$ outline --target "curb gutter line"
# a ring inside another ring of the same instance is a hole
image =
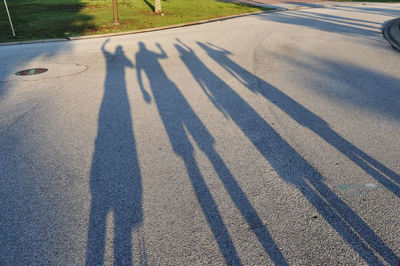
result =
[[[253,12],[246,13],[215,18],[192,22],[159,27],[146,29],[103,34],[94,35],[90,35],[71,37],[50,39],[46,39],[26,41],[21,41],[0,43],[0,46],[4,46],[26,44],[48,43],[53,42],[60,42],[90,39],[135,34],[151,32],[172,29],[204,24],[208,23],[222,21],[242,17],[257,15],[265,13],[270,13],[302,10],[306,9],[323,8],[329,7],[330,6],[320,5],[322,6],[309,7],[305,7],[283,8],[275,7],[275,9]],[[400,50],[400,28],[399,30],[398,37],[391,37],[392,33],[390,31],[391,26],[397,22],[399,27],[400,22],[400,18],[399,20],[395,20],[388,23],[383,30],[383,33],[385,37],[395,48]]]
[[[398,50],[400,50],[400,18],[398,18],[388,22],[385,26],[383,30],[383,34],[385,38],[392,46],[394,48]]]
[[[86,39],[90,39],[106,37],[119,36],[125,35],[142,33],[172,29],[184,27],[204,24],[212,22],[216,22],[236,18],[254,15],[257,15],[265,13],[270,13],[283,11],[284,10],[275,9],[273,10],[269,10],[253,12],[245,13],[237,15],[233,15],[216,18],[198,21],[172,25],[159,27],[140,30],[136,30],[104,34],[90,35],[71,37],[52,39],[47,39],[27,41],[21,41],[0,43],[0,46],[16,45],[23,44],[34,44],[38,43],[59,42],[70,41]]]
[[[159,27],[140,30],[127,31],[114,33],[93,35],[80,36],[63,38],[51,39],[36,40],[28,41],[21,41],[0,43],[0,46],[4,46],[26,44],[46,43],[53,42],[61,42],[78,40],[99,38],[106,37],[118,36],[143,33],[171,29],[180,28],[184,27],[204,24],[208,23],[222,21],[242,17],[261,14],[266,13],[271,13],[289,11],[293,11],[303,9],[319,8],[323,8],[324,6],[318,7],[301,7],[290,9],[281,8],[277,8],[269,10],[253,12],[245,13],[237,15],[233,15],[216,18],[198,21]]]

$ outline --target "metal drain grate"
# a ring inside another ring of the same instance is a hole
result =
[[[28,69],[20,71],[16,73],[15,74],[15,75],[20,76],[24,76],[35,75],[44,73],[48,71],[48,69],[44,68],[35,68],[33,69]]]

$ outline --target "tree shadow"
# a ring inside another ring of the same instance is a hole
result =
[[[204,65],[191,48],[182,43],[176,45],[182,60],[188,68],[195,79],[213,103],[218,105],[240,128],[258,150],[284,180],[293,184],[336,231],[367,263],[379,265],[384,263],[375,255],[373,250],[379,253],[390,264],[397,262],[397,257],[394,253],[357,214],[330,189],[323,181],[322,175],[315,169],[295,150],[249,105],[229,86]],[[258,91],[260,86],[264,86],[259,92],[268,97],[271,92],[274,101],[279,100],[277,106],[283,108],[296,119],[301,119],[319,132],[314,125],[322,123],[322,131],[327,127],[319,117],[310,114],[306,109],[297,110],[299,105],[281,92],[256,77],[231,61],[226,55],[227,51],[216,50],[215,47],[198,42],[198,45],[204,49],[210,57],[220,64],[229,72],[237,78],[242,78],[246,83],[252,85],[251,89]],[[330,137],[333,133],[329,130],[329,134],[323,133],[325,137]],[[336,133],[334,141],[342,140]],[[294,109],[299,114],[292,114]],[[267,84],[269,91],[264,88]]]
[[[45,160],[33,159],[44,154],[37,139],[45,140],[48,135],[41,133],[34,133],[38,116],[45,116],[40,112],[42,99],[40,94],[20,92],[21,83],[12,81],[15,72],[25,69],[37,58],[52,60],[52,58],[61,52],[69,52],[73,47],[66,42],[47,43],[20,45],[0,46],[0,104],[1,108],[0,131],[0,192],[2,205],[1,209],[2,217],[0,221],[0,265],[41,265],[54,263],[75,251],[69,250],[62,255],[57,253],[61,248],[59,244],[67,238],[60,239],[67,234],[66,224],[72,220],[67,213],[60,213],[60,206],[66,206],[55,199],[50,201],[47,199],[53,195],[51,189],[52,180],[49,176],[53,173],[51,167],[57,165],[57,161],[51,161],[51,156],[47,159],[52,163],[46,164]],[[77,23],[90,24],[90,16],[77,14],[84,6],[77,0],[71,0],[69,6],[64,3],[46,3],[21,0],[7,2],[17,36],[13,39],[4,3],[0,0],[0,42],[9,41],[17,41],[27,39],[37,39],[41,36],[48,38],[65,37],[65,26]],[[55,32],[48,28],[49,23],[59,30]],[[65,14],[62,18],[52,14]],[[39,20],[43,24],[38,27]],[[19,108],[13,109],[14,104]],[[75,18],[68,17],[75,14]],[[64,86],[58,83],[58,87]],[[40,14],[45,15],[39,18]]]
[[[0,62],[2,69],[0,69],[0,101],[6,98],[15,86],[15,85],[12,81],[15,74],[18,71],[26,69],[31,65],[31,62],[38,58],[44,58],[50,61],[53,59],[51,58],[62,52],[67,52],[71,50],[72,46],[67,42],[55,42],[51,43],[29,44],[22,45],[18,45],[0,46]]]
[[[155,11],[155,9],[154,5],[149,2],[148,0],[144,0],[145,3],[150,7],[153,12]]]
[[[363,28],[367,28],[372,30],[376,29],[380,29],[380,24],[375,22],[360,19],[354,18],[345,17],[334,15],[319,13],[312,13],[305,11],[297,11],[296,14],[297,17],[305,19],[315,19],[316,23],[316,24],[320,24],[329,25],[329,23],[334,23],[336,27],[337,26],[339,22],[341,27],[353,27],[357,30],[359,30],[361,26]],[[372,26],[368,24],[373,24],[376,26]]]
[[[264,20],[271,21],[305,27],[322,31],[338,33],[348,35],[358,35],[365,36],[372,39],[377,35],[377,32],[381,32],[382,24],[371,22],[367,20],[358,19],[353,17],[351,13],[347,16],[342,16],[325,14],[324,12],[296,11],[294,12],[287,12],[275,13],[271,15],[258,15],[258,17]],[[364,9],[360,7],[356,10],[352,10],[353,7],[335,7],[334,10],[341,10],[349,12],[360,12]],[[400,10],[391,10],[391,12],[384,12],[381,14],[390,17],[394,14],[400,15]]]
[[[231,2],[239,4],[245,4],[255,6],[264,6],[265,4],[265,3],[261,1],[251,0],[219,0],[217,1],[224,2]]]
[[[0,190],[2,206],[1,211],[4,219],[0,219],[0,265],[41,265],[57,261],[61,256],[55,256],[57,251],[52,246],[59,237],[68,231],[58,229],[63,228],[70,219],[59,212],[56,200],[49,202],[46,198],[53,194],[49,189],[51,182],[48,175],[52,174],[52,170],[46,167],[57,165],[56,160],[48,164],[43,161],[32,158],[43,155],[40,144],[34,141],[38,139],[44,140],[48,136],[35,132],[36,123],[44,116],[41,112],[42,95],[19,90],[21,83],[10,80],[16,71],[25,69],[37,58],[52,60],[52,58],[61,52],[69,52],[73,47],[66,42],[0,46],[0,104],[1,108],[0,131]],[[5,36],[12,36],[8,18],[4,8],[3,1],[0,1],[0,35]],[[24,22],[25,26],[16,27],[17,33],[23,36],[30,27]],[[14,27],[17,20],[15,14],[11,8],[16,1],[7,1],[13,17]],[[23,7],[24,12],[32,12],[30,2]],[[10,108],[10,103],[20,106],[16,109]],[[64,257],[74,251],[70,250],[64,253]],[[56,89],[64,85],[59,83]],[[44,189],[32,189],[37,186]],[[0,41],[5,40],[0,37]]]
[[[290,1],[290,0],[286,2],[283,3],[291,4],[303,7],[310,8],[324,8],[324,5],[317,3],[319,2],[315,3],[311,3],[301,2]]]
[[[97,27],[91,22],[93,16],[80,13],[88,5],[79,0],[68,0],[64,1],[52,0],[41,1],[20,0],[16,1],[7,1],[7,3],[17,37],[13,37],[6,10],[3,1],[0,1],[0,42],[5,42],[43,39],[60,38],[67,39],[69,36],[78,35],[88,30],[93,30]],[[43,57],[50,58],[62,51],[64,52],[71,47],[65,42],[60,42],[56,43],[46,43],[18,46],[0,46],[0,60],[2,68],[0,71],[0,99],[5,97],[12,86],[7,83],[8,78],[18,71],[23,69],[17,69],[17,67],[27,65],[36,58]]]
[[[213,146],[214,142],[213,138],[174,83],[167,77],[158,60],[168,57],[159,45],[158,46],[160,53],[156,53],[147,49],[143,43],[139,43],[140,49],[136,56],[137,71],[139,84],[143,94],[144,98],[147,102],[151,101],[150,96],[144,87],[142,80],[142,71],[146,74],[149,80],[152,93],[160,115],[175,153],[181,157],[185,165],[196,196],[211,230],[218,244],[220,250],[227,264],[242,264],[230,236],[219,212],[216,204],[201,174],[193,153],[193,147],[190,142],[188,134],[191,135],[198,146],[211,162],[226,190],[237,207],[250,225],[253,231],[276,263],[287,265],[286,261],[281,253],[256,212],[233,176]]]
[[[87,7],[92,8],[88,4],[78,0],[69,0],[63,1],[51,0],[41,1],[19,0],[17,1],[9,1],[7,2],[15,31],[16,37],[12,38],[11,30],[3,1],[0,2],[0,41],[12,41],[54,38],[65,38],[72,34],[79,34],[89,30],[93,30],[97,27],[91,22],[92,16],[87,14],[83,14],[82,10]]]
[[[308,62],[298,59],[276,54],[271,55],[280,60],[315,73],[319,76],[328,81],[341,79],[339,85],[335,86],[317,86],[319,87],[310,86],[310,89],[327,96],[334,98],[368,112],[381,114],[391,119],[400,121],[400,103],[398,100],[400,97],[400,78],[395,73],[391,75],[383,72],[375,70],[368,66],[346,62],[342,60],[320,57],[311,53],[303,52],[304,58],[312,59],[314,63]]]
[[[114,265],[132,265],[132,229],[140,227],[143,221],[142,200],[142,188],[141,173],[137,156],[130,106],[126,89],[125,74],[125,68],[134,66],[125,55],[121,46],[117,47],[115,53],[110,53],[105,48],[107,41],[101,46],[107,64],[106,69],[105,89],[98,120],[98,130],[93,157],[90,176],[91,202],[86,259],[86,265],[104,265],[104,259],[107,215],[113,212],[114,220]],[[144,249],[138,252],[143,253]]]
[[[398,5],[391,5],[391,8],[372,7],[370,6],[343,6],[333,8],[336,10],[340,10],[349,12],[356,12],[369,14],[374,15],[395,16],[399,16],[400,10],[400,6]],[[397,0],[393,0],[392,2],[398,2]],[[374,0],[373,2],[379,2]]]

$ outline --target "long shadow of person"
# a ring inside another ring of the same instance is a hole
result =
[[[347,140],[331,129],[328,123],[284,93],[261,79],[234,62],[227,56],[232,53],[226,50],[211,44],[207,45],[202,43],[198,43],[209,55],[212,58],[253,92],[257,92],[270,101],[300,124],[308,128],[318,135],[327,142],[351,160],[367,173],[373,177],[379,182],[400,198],[400,176],[396,173],[352,144]]]
[[[251,223],[252,226],[262,234],[270,241],[270,245],[279,258],[277,261],[286,262],[269,235],[263,231],[261,221],[243,192],[222,160],[213,147],[214,139],[197,116],[194,111],[176,86],[167,76],[157,60],[168,57],[159,45],[160,53],[157,53],[147,50],[144,43],[139,43],[140,49],[136,55],[137,73],[141,90],[146,101],[150,102],[150,96],[145,89],[142,80],[142,70],[148,76],[152,93],[165,128],[175,153],[181,157],[184,162],[196,196],[211,230],[212,231],[227,264],[242,264],[213,198],[200,172],[194,157],[193,151],[193,147],[186,132],[190,134],[198,146],[208,157],[232,198],[235,203],[240,206],[241,212],[247,212],[246,217],[248,220],[252,218],[257,221]]]
[[[393,251],[385,244],[363,220],[324,183],[321,174],[315,169],[294,149],[249,105],[230,87],[210,70],[206,66],[196,55],[192,49],[181,42],[181,45],[176,44],[182,60],[205,92],[215,104],[237,124],[253,144],[283,179],[295,185],[304,196],[326,220],[366,262],[375,265],[383,264],[365,242],[378,252],[388,263],[397,263],[397,258]],[[211,48],[201,43],[197,43],[209,52]]]
[[[130,106],[126,89],[125,78],[125,68],[134,66],[125,55],[121,46],[117,47],[115,53],[108,52],[105,48],[108,39],[101,48],[107,63],[106,71],[105,88],[98,119],[98,131],[90,174],[91,204],[86,261],[86,265],[103,265],[104,261],[106,222],[108,213],[113,211],[114,217],[114,265],[132,265],[132,247],[131,236],[134,227],[139,227],[143,220],[142,207],[142,190],[141,175],[136,150]]]

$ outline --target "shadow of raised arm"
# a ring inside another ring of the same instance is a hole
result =
[[[105,48],[106,44],[111,40],[109,39],[108,39],[102,44],[101,49],[104,53],[108,53],[107,49],[106,51]]]
[[[156,43],[156,45],[159,49],[161,53],[162,54],[157,54],[159,58],[165,58],[169,57],[167,55],[159,43]]]

